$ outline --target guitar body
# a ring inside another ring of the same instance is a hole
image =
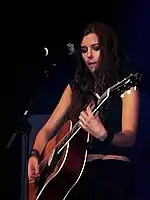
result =
[[[55,200],[65,200],[71,191],[78,181],[83,171],[86,160],[87,152],[87,148],[88,134],[83,131],[77,134],[63,149],[59,154],[57,154],[58,150],[55,148],[56,146],[72,128],[72,121],[67,121],[54,138],[48,142],[43,152],[41,166],[42,166],[39,180],[35,182],[29,184],[28,188],[29,190],[29,200],[46,200],[50,199]]]

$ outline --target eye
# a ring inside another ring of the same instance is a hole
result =
[[[82,46],[81,48],[81,52],[84,53],[85,53],[89,50],[88,49],[86,46]]]
[[[92,46],[93,50],[97,51],[100,50],[100,45],[98,44],[93,44]]]

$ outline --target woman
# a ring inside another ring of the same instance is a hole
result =
[[[81,61],[76,71],[74,79],[67,86],[56,108],[47,122],[37,135],[28,165],[28,173],[29,181],[33,180],[39,175],[38,160],[47,142],[52,136],[52,135],[62,124],[67,119],[71,119],[75,123],[78,119],[82,129],[90,134],[90,142],[88,148],[87,162],[85,168],[81,177],[77,184],[69,195],[67,199],[101,199],[105,200],[110,198],[116,200],[131,199],[132,195],[131,188],[131,153],[132,147],[135,141],[138,123],[139,94],[138,89],[135,90],[131,88],[130,92],[125,91],[122,99],[120,95],[112,97],[104,106],[102,106],[94,117],[93,113],[89,104],[92,100],[96,103],[97,98],[94,94],[98,93],[100,97],[106,89],[124,78],[127,74],[124,63],[125,61],[116,36],[113,30],[109,27],[103,24],[96,22],[88,25],[85,29],[82,36],[80,46],[80,52]]]

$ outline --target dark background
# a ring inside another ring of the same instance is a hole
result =
[[[49,6],[45,4],[36,4],[9,5],[9,9],[6,9],[2,15],[1,34],[1,98],[2,101],[1,106],[1,114],[2,118],[1,127],[3,131],[1,131],[2,161],[3,170],[2,177],[4,177],[2,194],[9,199],[20,199],[22,174],[21,171],[21,163],[24,158],[22,150],[22,136],[19,131],[18,134],[9,148],[6,148],[9,141],[16,129],[21,124],[24,111],[29,108],[29,115],[50,115],[54,108],[67,83],[73,75],[75,64],[75,60],[74,55],[69,55],[66,46],[68,42],[76,43],[78,36],[80,30],[85,23],[94,20],[99,20],[117,29],[122,36],[123,43],[127,52],[131,69],[139,71],[143,74],[142,78],[140,96],[140,112],[139,131],[137,135],[137,141],[135,145],[135,200],[145,200],[149,198],[150,194],[149,190],[150,174],[149,170],[150,168],[150,138],[149,127],[150,111],[149,107],[150,97],[149,81],[150,67],[149,57],[150,51],[149,49],[150,45],[149,34],[150,36],[150,14],[149,10],[150,4],[147,0],[141,1],[99,1],[100,6],[97,5],[97,2],[87,3],[87,8],[80,6],[74,1],[69,4],[64,3],[64,10],[60,4],[52,6],[51,1]],[[45,56],[44,46],[49,49],[49,55]]]

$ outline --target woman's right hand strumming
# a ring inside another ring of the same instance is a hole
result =
[[[28,178],[29,182],[31,182],[36,181],[34,180],[40,176],[39,170],[39,166],[38,159],[36,156],[32,156],[29,158],[28,165]]]

